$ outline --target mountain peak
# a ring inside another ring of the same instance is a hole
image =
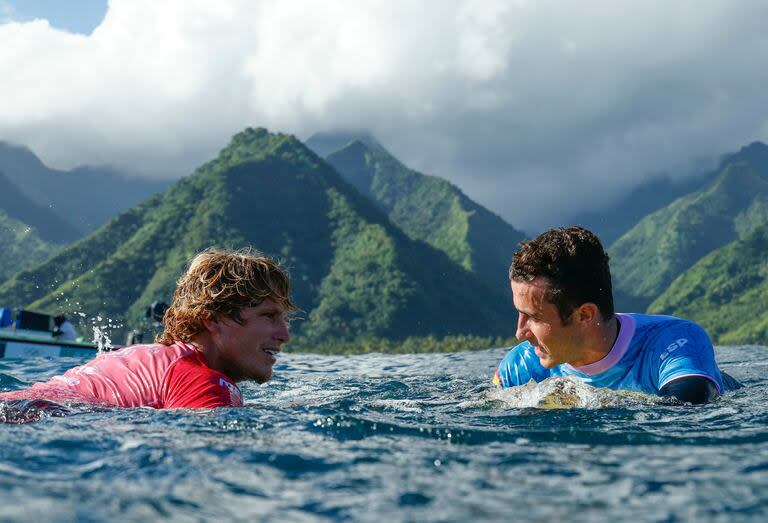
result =
[[[247,162],[260,160],[270,156],[277,156],[296,162],[315,164],[321,160],[309,149],[292,134],[272,133],[263,127],[253,128],[249,127],[234,135],[226,147],[222,149],[215,162],[221,162],[230,166]]]
[[[381,149],[383,148],[373,135],[369,132],[364,130],[336,130],[334,131],[326,131],[315,133],[306,140],[306,145],[319,156],[325,158],[330,154],[339,150],[356,141],[361,143],[372,149]]]
[[[235,134],[222,152],[227,151],[256,156],[263,156],[273,151],[278,147],[285,142],[295,138],[291,135],[280,133],[271,133],[266,129],[262,127],[254,128],[249,127]]]
[[[765,178],[768,178],[768,145],[758,141],[755,141],[748,145],[743,147],[737,152],[726,157],[722,164],[723,167],[730,163],[744,162],[750,165],[759,174]]]
[[[768,146],[762,142],[758,141],[754,141],[748,145],[741,148],[739,152],[746,154],[768,154]]]
[[[19,170],[32,169],[40,169],[45,167],[41,160],[28,148],[24,146],[14,144],[0,140],[0,160],[7,169],[14,168]]]

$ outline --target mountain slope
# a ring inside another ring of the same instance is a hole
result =
[[[42,207],[23,194],[4,174],[0,171],[0,211],[5,212],[7,216],[27,225],[35,230],[37,236],[44,240],[55,243],[65,243],[74,239],[79,236],[80,232],[47,207]]]
[[[608,249],[612,259],[612,269],[619,308],[643,310],[666,289],[673,280],[710,252],[748,234],[768,221],[768,147],[762,144],[754,144],[728,159],[723,169],[708,185],[695,192],[680,198],[668,206],[646,217]]]
[[[292,330],[306,340],[350,339],[364,335],[400,339],[413,335],[437,335],[460,334],[507,335],[515,329],[510,300],[491,292],[473,276],[454,264],[446,255],[408,237],[390,223],[386,216],[294,137],[250,128],[235,136],[219,156],[161,194],[124,213],[39,267],[20,273],[0,287],[0,303],[15,302],[50,311],[74,304],[88,314],[101,313],[117,321],[138,322],[146,305],[156,299],[168,300],[180,272],[191,255],[212,245],[233,248],[251,246],[280,257],[292,272],[295,299],[307,318]]]
[[[406,167],[370,137],[364,140],[355,140],[328,156],[327,160],[343,177],[363,194],[373,199],[388,216],[391,221],[413,239],[422,241],[445,253],[455,262],[476,275],[490,288],[505,295],[508,293],[507,273],[512,254],[525,236],[496,215],[471,200],[455,186],[443,179],[422,174]]]
[[[19,190],[38,205],[50,209],[78,233],[66,241],[72,241],[95,229],[121,212],[142,201],[151,195],[167,188],[171,182],[147,180],[129,177],[109,167],[81,167],[68,171],[59,171],[46,167],[35,154],[26,148],[0,141],[0,169]]]
[[[768,225],[763,225],[745,236],[709,254],[675,280],[669,288],[649,306],[649,312],[676,315],[692,319],[702,324],[716,343],[725,344],[768,344],[768,240]]]
[[[22,268],[32,266],[41,262],[56,251],[61,243],[77,233],[50,210],[38,206],[22,194],[4,175],[0,172],[0,283]]]
[[[598,235],[605,246],[610,245],[633,227],[644,217],[670,204],[675,200],[699,189],[711,180],[712,175],[708,174],[683,181],[674,181],[668,178],[655,179],[636,188],[614,205],[601,211],[582,213],[573,217],[569,222],[583,226]]]
[[[668,176],[654,178],[640,184],[621,200],[604,209],[593,212],[582,212],[571,218],[568,222],[581,225],[595,232],[605,245],[610,245],[633,227],[644,217],[667,206],[679,198],[699,190],[709,183],[730,164],[745,161],[759,171],[768,169],[765,145],[760,142],[755,142],[734,153],[722,155],[717,168],[679,179],[675,179]]]
[[[4,281],[23,268],[36,265],[46,259],[58,250],[59,246],[41,239],[35,230],[26,224],[10,216],[0,208],[0,250],[0,285]]]

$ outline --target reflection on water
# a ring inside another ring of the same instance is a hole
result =
[[[497,521],[505,519],[588,521],[764,521],[768,515],[768,347],[730,347],[717,350],[721,366],[746,386],[709,405],[698,407],[676,405],[656,397],[594,389],[563,378],[502,391],[490,387],[491,374],[505,351],[436,355],[379,355],[322,357],[302,354],[282,354],[273,381],[266,385],[244,384],[246,408],[205,411],[156,411],[149,409],[103,409],[74,405],[52,416],[38,409],[34,423],[0,425],[0,520],[152,520],[199,521],[216,519],[270,521]],[[16,389],[57,374],[81,361],[71,360],[0,361],[0,389]]]

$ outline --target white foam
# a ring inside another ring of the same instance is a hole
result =
[[[500,401],[506,406],[512,408],[535,408],[548,409],[581,408],[590,409],[624,407],[665,403],[662,398],[632,391],[617,391],[590,386],[573,377],[553,377],[538,383],[531,381],[525,385],[503,389],[494,389],[488,393],[489,399]]]

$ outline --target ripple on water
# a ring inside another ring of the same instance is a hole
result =
[[[488,385],[504,350],[448,355],[376,355],[332,357],[282,354],[275,378],[267,385],[243,384],[246,408],[205,411],[154,411],[150,409],[101,409],[67,404],[63,417],[40,416],[34,423],[0,425],[0,520],[145,520],[378,521],[495,521],[506,519],[589,521],[764,521],[768,515],[768,395],[767,348],[718,348],[725,369],[748,386],[704,407],[681,406],[655,397],[597,390],[563,379],[501,391]],[[0,383],[5,390],[17,388],[61,372],[79,361],[38,360],[24,362],[2,361]],[[9,412],[7,404],[0,404],[0,414]]]

